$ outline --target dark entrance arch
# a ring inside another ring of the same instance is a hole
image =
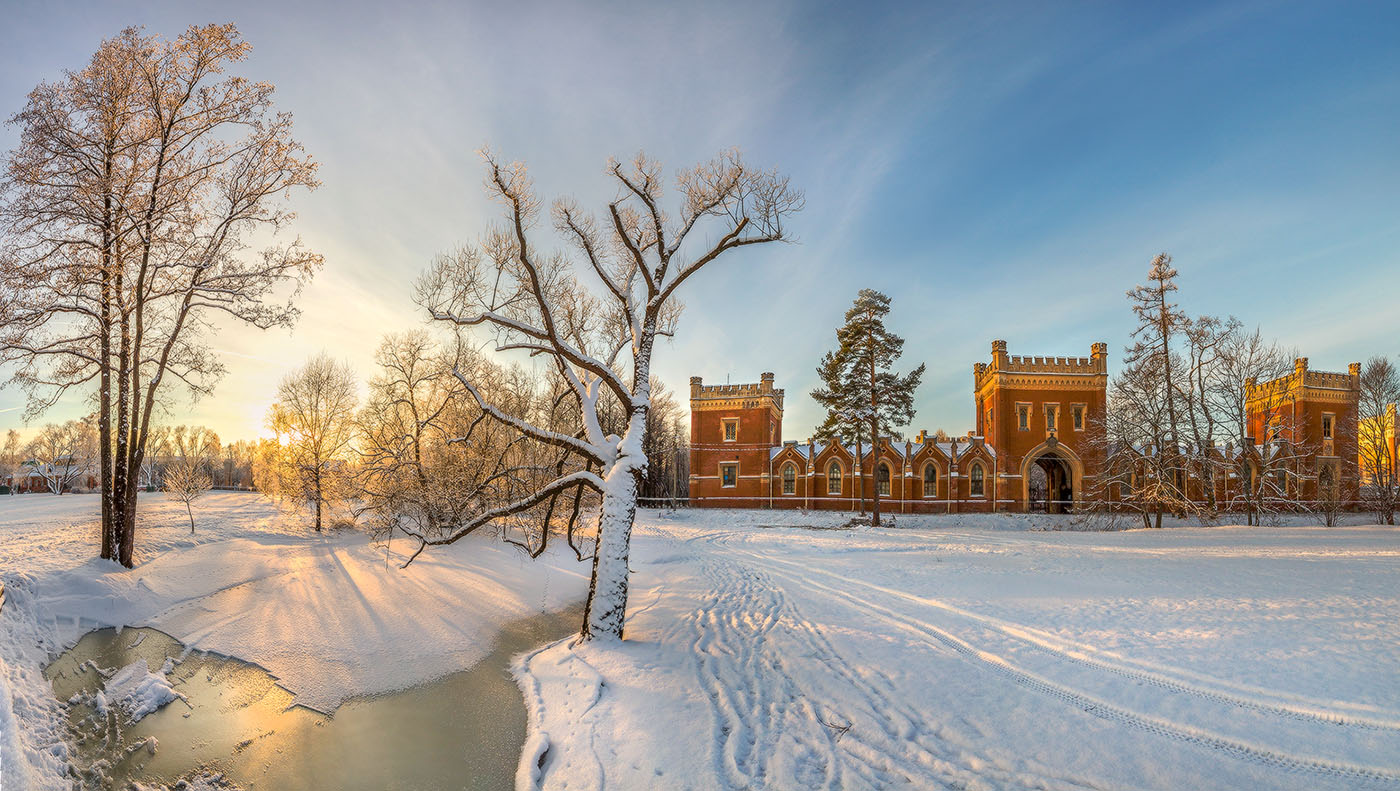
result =
[[[1070,513],[1074,498],[1071,468],[1067,460],[1056,453],[1050,452],[1039,457],[1030,465],[1028,488],[1028,507],[1032,512],[1061,513]]]

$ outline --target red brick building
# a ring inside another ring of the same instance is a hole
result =
[[[1297,358],[1293,373],[1262,384],[1251,382],[1246,390],[1246,404],[1252,436],[1256,441],[1250,462],[1251,479],[1261,474],[1277,476],[1277,487],[1302,503],[1315,503],[1334,498],[1350,504],[1358,499],[1359,485],[1354,463],[1359,454],[1358,425],[1361,363],[1351,363],[1346,373],[1309,370],[1307,358]],[[1267,457],[1282,459],[1269,465]]]
[[[1072,512],[1096,489],[1115,502],[1124,492],[1114,485],[1137,486],[1133,471],[1123,471],[1099,485],[1089,432],[1106,410],[1108,377],[1107,344],[1093,343],[1088,357],[1037,357],[1009,355],[1005,340],[992,342],[991,360],[973,365],[974,430],[955,438],[932,438],[924,430],[911,440],[883,439],[878,450],[814,441],[783,441],[783,390],[775,388],[773,373],[763,373],[758,384],[706,386],[700,377],[691,378],[690,503],[707,507],[768,507],[854,510],[879,487],[883,510],[894,514],[1006,511]],[[1353,461],[1357,456],[1357,412],[1360,365],[1352,364],[1347,374],[1308,370],[1306,357],[1298,359],[1293,374],[1248,388],[1246,400],[1253,432],[1241,448],[1230,444],[1214,449],[1221,469],[1239,471],[1200,481],[1184,471],[1178,488],[1201,502],[1213,486],[1215,502],[1227,510],[1240,501],[1247,485],[1261,492],[1261,476],[1269,476],[1269,490],[1301,505],[1316,503],[1328,495],[1347,504],[1356,500],[1358,488]]]
[[[1088,358],[1009,357],[1004,340],[993,342],[991,362],[974,365],[975,430],[957,438],[935,438],[922,431],[912,440],[883,439],[878,452],[868,447],[855,448],[816,441],[782,441],[783,390],[774,388],[773,374],[763,373],[758,384],[705,386],[700,376],[691,378],[691,452],[690,499],[694,505],[720,507],[776,507],[851,510],[880,491],[883,509],[893,513],[932,513],[1007,510],[1069,510],[1084,488],[1085,467],[1080,448],[1090,419],[1104,409],[1107,380],[1107,345],[1095,343]]]

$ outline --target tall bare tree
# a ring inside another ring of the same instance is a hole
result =
[[[476,514],[442,537],[416,536],[422,546],[450,543],[497,519],[527,511],[566,491],[595,490],[602,498],[589,593],[582,632],[582,639],[621,639],[628,588],[628,552],[638,493],[647,465],[645,442],[652,394],[650,374],[656,338],[673,332],[679,308],[678,290],[702,268],[735,249],[789,239],[784,221],[802,206],[803,197],[779,174],[749,169],[732,150],[676,176],[681,208],[674,216],[665,210],[665,185],[660,164],[641,155],[628,165],[610,161],[607,170],[618,186],[618,196],[606,206],[602,221],[566,199],[554,204],[553,227],[566,238],[602,289],[596,296],[579,281],[573,262],[561,254],[544,253],[533,238],[541,219],[541,205],[521,164],[504,165],[486,153],[488,190],[506,206],[506,225],[491,232],[480,246],[440,258],[420,282],[420,300],[434,318],[461,327],[481,327],[494,333],[498,352],[517,351],[547,360],[558,372],[578,413],[578,433],[551,431],[491,403],[462,371],[457,376],[487,416],[569,455],[558,476],[524,497]],[[626,419],[621,432],[604,432],[599,404],[614,398]],[[697,238],[708,231],[710,241],[701,244]]]
[[[314,510],[315,530],[322,531],[325,512],[331,507],[346,500],[352,492],[352,443],[355,437],[356,379],[350,367],[323,353],[308,361],[306,365],[284,378],[278,389],[278,401],[269,409],[268,424],[278,438],[273,447],[278,452],[271,470],[273,475],[264,491],[282,501],[304,505]]]
[[[1261,513],[1276,512],[1286,499],[1287,483],[1280,492],[1278,470],[1287,462],[1287,457],[1265,432],[1260,432],[1251,424],[1251,414],[1265,426],[1276,425],[1286,417],[1285,393],[1281,390],[1253,390],[1258,383],[1273,381],[1292,373],[1294,353],[1263,337],[1258,328],[1251,332],[1237,326],[1223,339],[1215,365],[1206,408],[1217,415],[1227,439],[1224,455],[1232,465],[1238,493],[1226,506],[1245,511],[1248,525],[1257,525]],[[1255,395],[1252,413],[1250,399],[1252,390]]]
[[[273,299],[285,288],[293,293],[322,262],[294,239],[251,252],[252,241],[272,238],[295,217],[283,205],[291,191],[316,187],[315,166],[291,136],[291,116],[272,111],[273,85],[224,74],[226,68],[245,59],[250,48],[231,24],[192,27],[174,40],[161,40],[133,27],[103,43],[86,68],[37,87],[12,122],[20,128],[20,142],[7,159],[0,212],[7,319],[0,333],[0,360],[14,364],[15,378],[30,393],[30,413],[40,413],[70,388],[96,383],[102,485],[102,555],[132,566],[136,525],[136,494],[150,436],[152,413],[176,381],[197,395],[209,392],[223,369],[204,340],[219,317],[263,328],[291,325],[297,314],[291,303]]]
[[[1372,356],[1364,365],[1361,373],[1357,429],[1362,500],[1376,513],[1381,524],[1395,525],[1395,513],[1400,492],[1400,461],[1397,457],[1397,405],[1400,401],[1400,370],[1385,356]]]

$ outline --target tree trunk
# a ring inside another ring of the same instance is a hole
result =
[[[878,422],[873,418],[870,426],[872,434],[872,477],[873,481],[872,514],[872,526],[880,526],[880,504],[879,473],[881,462],[879,458],[880,446],[878,432]]]
[[[640,470],[634,468],[628,457],[618,461],[606,479],[596,547],[594,553],[589,593],[585,608],[582,639],[622,640],[624,620],[628,591],[628,560],[630,536],[635,516]]]
[[[194,536],[195,530],[195,524],[193,519],[192,512],[191,504],[188,500],[186,503],[187,507],[187,513],[189,516],[190,525],[191,529],[190,534]]]
[[[862,517],[866,513],[866,501],[864,496],[863,483],[863,477],[864,471],[859,474],[853,476],[853,484],[858,494],[859,500],[859,512]],[[859,468],[862,463],[863,457],[863,450],[861,441],[857,435],[856,443],[857,447],[854,467]]]

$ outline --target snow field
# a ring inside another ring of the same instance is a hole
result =
[[[1400,788],[1400,592],[1394,583],[1400,559],[1400,534],[1388,528],[1196,528],[1108,533],[1017,532],[999,516],[987,530],[967,518],[900,519],[896,530],[803,530],[799,514],[699,511],[644,515],[634,542],[632,612],[624,645],[553,646],[523,661],[521,679],[538,699],[531,708],[534,733],[548,735],[525,759],[543,767],[522,774],[518,788],[1292,788]]]

